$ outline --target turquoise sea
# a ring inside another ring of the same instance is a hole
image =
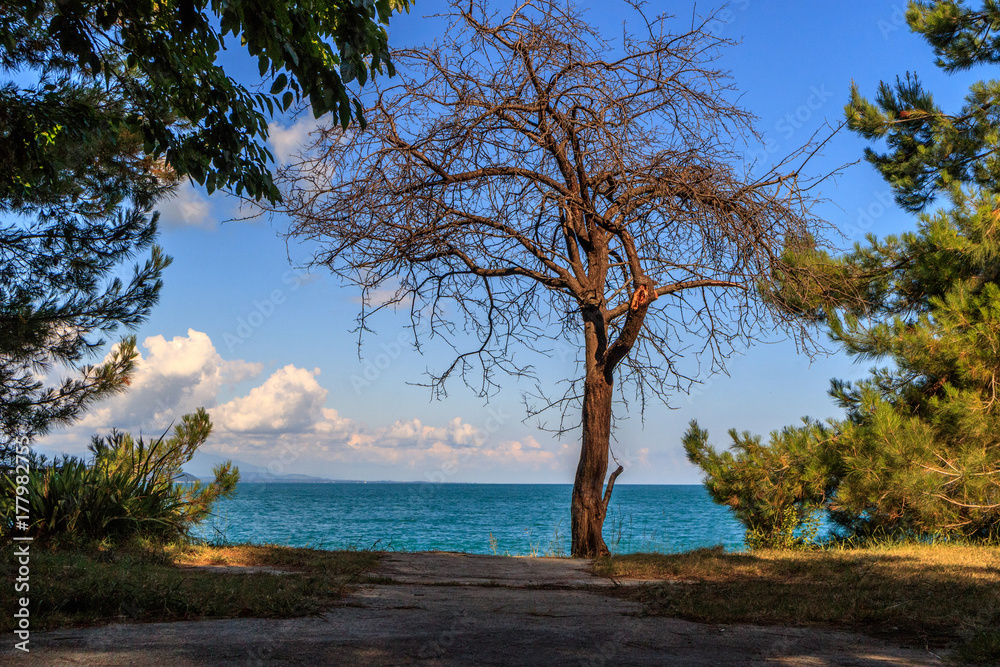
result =
[[[214,518],[200,526],[196,535],[213,541],[269,543],[330,549],[371,547],[401,551],[437,550],[518,555],[567,555],[569,550],[571,485],[364,483],[301,484],[239,484],[235,497],[218,502]],[[605,527],[605,541],[614,553],[645,551],[675,552],[720,544],[733,551],[743,547],[743,529],[727,508],[715,505],[701,485],[616,485]]]

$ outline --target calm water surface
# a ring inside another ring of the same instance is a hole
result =
[[[198,536],[233,542],[274,543],[332,549],[350,547],[391,549],[403,551],[436,550],[508,554],[566,555],[569,549],[571,485],[337,483],[333,484],[239,484],[235,497],[217,503],[215,518],[199,527]],[[673,552],[720,544],[730,551],[743,547],[743,530],[727,508],[715,505],[701,485],[616,485],[604,532],[606,542],[614,553],[645,551]]]

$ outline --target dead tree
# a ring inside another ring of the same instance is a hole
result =
[[[674,364],[678,346],[693,339],[717,371],[735,344],[743,345],[784,318],[759,293],[782,272],[781,255],[787,243],[817,238],[805,190],[791,161],[761,177],[753,177],[737,151],[741,143],[755,138],[752,115],[729,101],[733,85],[713,64],[724,42],[697,24],[681,33],[669,32],[670,17],[647,19],[635,5],[622,5],[642,31],[608,39],[586,22],[582,11],[552,0],[524,0],[510,14],[491,14],[484,1],[454,3],[446,37],[431,46],[396,51],[399,78],[375,83],[364,131],[323,130],[314,146],[280,176],[285,201],[277,211],[292,216],[291,236],[320,243],[316,261],[369,294],[394,289],[393,297],[361,309],[361,329],[379,308],[408,306],[417,331],[443,335],[456,347],[455,359],[430,382],[437,391],[456,373],[484,394],[497,387],[497,371],[520,376],[532,370],[513,354],[519,346],[544,352],[547,340],[563,335],[583,351],[579,375],[558,404],[582,408],[582,445],[572,498],[572,555],[587,556],[608,553],[601,532],[618,469],[607,478],[616,375],[646,394],[665,398],[692,380]]]

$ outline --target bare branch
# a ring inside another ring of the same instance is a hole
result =
[[[641,412],[649,394],[665,401],[707,373],[722,371],[731,353],[780,329],[803,340],[808,333],[799,319],[759,294],[788,272],[781,258],[789,248],[821,240],[824,224],[813,216],[803,168],[821,144],[803,147],[769,174],[752,175],[735,147],[757,139],[752,114],[736,104],[733,84],[714,62],[725,42],[696,22],[692,29],[672,33],[670,17],[646,17],[635,2],[626,3],[641,29],[611,41],[584,20],[582,10],[558,0],[525,0],[506,16],[493,13],[485,0],[465,0],[451,4],[449,33],[433,45],[400,50],[393,56],[401,76],[374,82],[365,131],[322,130],[312,148],[278,175],[285,202],[274,210],[293,219],[289,235],[319,244],[315,260],[367,295],[391,288],[386,304],[408,304],[414,332],[445,338],[456,354],[428,383],[440,395],[447,379],[459,375],[483,396],[498,387],[494,372],[530,377],[533,369],[512,352],[512,345],[545,354],[545,341],[564,340],[577,350],[578,376],[568,379],[561,399],[542,398],[541,407],[582,408],[584,444],[577,481],[586,480],[588,516],[603,518],[617,470],[602,497],[613,401],[625,401],[624,385],[634,388]],[[361,332],[374,311],[366,303],[358,319]],[[602,549],[599,536],[583,550]]]
[[[624,466],[619,465],[611,475],[607,483],[606,488],[602,502],[603,506],[603,511],[605,515],[610,502],[615,481],[624,471]]]

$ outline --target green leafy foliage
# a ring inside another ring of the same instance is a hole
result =
[[[99,201],[97,196],[115,188],[114,200],[125,194],[145,195],[133,182],[97,187],[81,198],[50,182],[35,189],[41,196],[32,203],[40,209],[33,220],[14,219],[0,225],[0,449],[8,453],[13,442],[46,433],[53,425],[72,422],[92,403],[124,389],[131,375],[136,354],[134,337],[124,337],[105,361],[95,366],[82,363],[105,344],[104,336],[124,327],[132,328],[143,322],[158,298],[163,272],[171,261],[154,243],[158,218],[139,207]],[[134,267],[130,276],[116,276],[121,265],[146,248],[151,248],[149,258]],[[73,369],[74,373],[55,384],[44,375],[55,367]]]
[[[81,543],[96,541],[118,542],[136,537],[165,542],[188,537],[191,527],[208,516],[215,501],[233,494],[239,478],[238,470],[229,461],[214,468],[215,479],[209,484],[179,484],[175,481],[198,447],[205,442],[211,431],[210,417],[203,409],[184,416],[169,438],[164,435],[150,442],[116,430],[106,436],[95,436],[89,448],[92,455],[90,462],[67,456],[27,475],[29,514],[32,520],[29,533],[38,539],[53,539]],[[9,534],[13,517],[13,489],[16,477],[5,478],[3,529]]]
[[[293,3],[253,0],[166,0],[158,1],[88,0],[68,3],[39,0],[26,0],[0,6],[0,63],[8,69],[20,68],[43,73],[50,69],[71,71],[79,83],[114,85],[128,105],[117,121],[142,142],[143,152],[154,160],[162,158],[178,175],[189,176],[209,189],[224,188],[256,198],[279,199],[268,168],[271,155],[259,140],[267,138],[267,123],[275,108],[287,109],[291,104],[288,94],[309,104],[317,116],[333,111],[345,126],[354,119],[355,104],[345,85],[356,80],[362,86],[372,73],[393,74],[385,29],[392,12],[408,9],[410,0],[307,0]],[[258,63],[260,76],[274,75],[269,93],[257,92],[229,76],[218,61],[222,50],[233,50],[234,44]],[[58,86],[33,100],[45,108],[40,117],[77,114],[73,108],[60,112],[63,92]],[[32,95],[8,82],[5,87],[13,96],[12,108],[24,108]]]
[[[997,396],[1000,346],[1000,198],[982,193],[972,198],[956,190],[952,209],[923,216],[917,231],[861,245],[835,262],[866,278],[855,293],[866,298],[834,299],[830,290],[803,288],[797,293],[816,312],[822,312],[832,337],[851,357],[890,362],[872,369],[870,377],[856,383],[833,380],[830,394],[846,412],[846,418],[826,426],[811,422],[774,433],[765,446],[756,436],[731,432],[733,452],[717,453],[707,445],[707,434],[693,424],[684,441],[690,460],[703,469],[712,498],[733,508],[751,536],[764,535],[763,545],[777,546],[792,525],[797,531],[807,509],[821,508],[851,536],[936,536],[991,539],[1000,537],[1000,407]],[[787,520],[790,507],[796,510],[795,521]],[[868,266],[882,266],[882,271],[868,271]]]
[[[162,273],[171,261],[155,245],[147,261],[134,267],[130,278],[106,277],[142,248],[151,246],[156,232],[156,218],[134,207],[89,219],[69,213],[44,214],[30,224],[0,225],[0,369],[0,444],[6,451],[17,439],[35,437],[57,424],[73,421],[92,403],[124,389],[132,372],[136,353],[134,336],[123,339],[105,361],[95,366],[79,364],[104,344],[104,335],[124,326],[133,327],[145,319],[159,295]],[[43,374],[57,364],[76,368],[76,373],[51,387]]]
[[[863,97],[855,86],[846,109],[848,126],[867,140],[885,140],[886,152],[866,149],[866,157],[895,189],[897,201],[906,209],[917,212],[941,194],[948,194],[953,183],[964,183],[991,189],[1000,176],[1000,161],[997,151],[1000,146],[1000,83],[986,80],[973,86],[958,112],[947,113],[937,105],[915,75],[909,74],[892,84],[883,82],[879,88],[874,103]],[[910,2],[906,17],[911,29],[924,37],[934,48],[940,66],[947,71],[964,70],[976,65],[1000,62],[1000,8],[994,0],[988,0],[976,9],[956,0],[939,0],[930,2]]]
[[[898,532],[992,538],[1000,535],[1000,409],[996,400],[997,384],[996,369],[1000,360],[1000,290],[997,273],[1000,258],[995,210],[1000,204],[994,195],[967,197],[956,191],[952,210],[923,217],[918,232],[893,240],[911,260],[893,276],[888,290],[899,297],[881,304],[870,323],[856,318],[832,328],[832,335],[850,355],[891,361],[891,366],[874,368],[869,378],[855,384],[834,381],[831,394],[848,412],[836,445],[849,473],[839,486],[837,503],[831,507],[835,519],[856,533]]]
[[[830,393],[847,416],[822,430],[811,424],[773,434],[766,447],[747,435],[733,441],[737,455],[714,453],[705,443],[707,436],[694,426],[685,441],[690,459],[704,469],[713,498],[734,508],[751,535],[786,535],[785,525],[803,516],[789,514],[789,507],[819,506],[849,535],[868,539],[872,536],[1000,540],[1000,402],[998,398],[1000,359],[1000,193],[997,188],[1000,84],[991,81],[974,84],[959,115],[945,114],[913,75],[891,84],[882,83],[873,103],[854,88],[846,110],[849,126],[864,138],[885,143],[887,151],[868,150],[866,156],[894,189],[900,205],[915,212],[943,199],[948,207],[919,215],[916,231],[857,244],[853,250],[835,258],[806,249],[788,260],[797,266],[769,297],[829,328],[830,336],[849,356],[878,363],[866,379],[855,383],[833,380]],[[950,71],[1000,61],[1000,7],[991,1],[974,10],[962,2],[911,2],[906,16],[912,28],[926,37],[939,57],[938,64]]]
[[[0,71],[9,76],[0,81],[0,460],[9,467],[12,443],[42,435],[54,425],[72,422],[92,403],[124,389],[133,370],[134,340],[125,337],[107,361],[95,367],[84,362],[106,344],[105,336],[142,323],[159,297],[162,273],[171,260],[153,245],[158,227],[152,208],[185,175],[213,190],[223,187],[253,198],[279,198],[267,165],[273,159],[263,144],[274,109],[288,110],[297,99],[309,103],[317,116],[333,110],[346,125],[359,107],[344,86],[356,78],[362,85],[372,72],[391,74],[385,26],[392,12],[409,8],[409,0],[321,0],[304,2],[99,0],[64,2],[26,0],[0,4]],[[270,94],[256,92],[229,76],[218,61],[222,50],[238,44],[259,63],[260,76],[273,75]],[[146,249],[150,258],[136,266],[129,280],[115,277],[124,264]],[[56,369],[70,374],[58,382],[44,376]]]
[[[157,216],[149,211],[153,203],[172,188],[172,179],[158,176],[151,163],[139,156],[137,144],[116,119],[120,113],[114,91],[81,86],[63,80],[59,90],[74,101],[52,117],[43,115],[50,109],[27,98],[7,106],[16,113],[0,115],[0,130],[10,141],[0,141],[0,214],[8,214],[0,220],[0,446],[7,453],[11,442],[44,434],[52,425],[70,422],[91,404],[126,387],[136,354],[134,338],[125,337],[105,362],[95,367],[81,364],[105,344],[104,336],[142,323],[157,300],[162,283],[161,276],[170,261],[154,243],[157,231]],[[44,376],[55,367],[75,369],[73,375],[52,387]],[[135,266],[130,277],[119,277],[121,266],[149,248],[149,259]],[[0,89],[0,105],[12,96],[9,89]]]
[[[818,514],[828,500],[836,477],[837,459],[826,445],[833,436],[833,431],[823,424],[806,420],[804,426],[797,428],[789,427],[773,433],[767,445],[762,444],[760,437],[730,430],[731,450],[719,453],[708,443],[709,434],[692,421],[682,441],[689,460],[705,471],[707,489],[715,502],[728,505],[746,528],[746,544],[752,548],[793,548],[807,546],[813,542],[818,531]]]
[[[125,120],[132,111],[122,84],[112,79],[87,77],[62,54],[52,36],[44,28],[27,21],[14,4],[0,6],[0,67],[16,76],[0,85],[0,446],[0,465],[10,466],[13,442],[43,434],[54,425],[71,422],[94,402],[123,389],[129,380],[136,354],[134,338],[124,337],[104,362],[95,366],[84,363],[105,345],[105,336],[143,322],[158,298],[162,273],[171,261],[154,245],[158,220],[151,207],[174,186],[176,175],[165,165],[142,153],[142,141]],[[149,257],[124,276],[121,269],[139,253],[149,250]],[[54,370],[70,372],[68,377],[57,381],[47,375]]]

